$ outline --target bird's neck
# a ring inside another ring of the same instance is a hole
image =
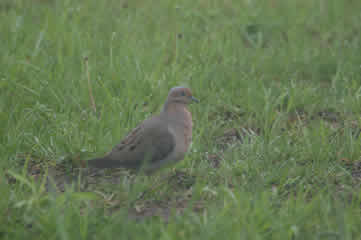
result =
[[[166,102],[163,107],[162,112],[166,114],[172,113],[178,111],[183,111],[183,110],[188,108],[186,108],[186,104],[179,102]]]
[[[183,138],[184,142],[182,141],[183,146],[185,150],[186,151],[188,147],[192,140],[192,116],[190,112],[188,111],[187,106],[186,104],[178,103],[170,103],[165,105],[163,110],[160,114],[165,114],[165,117],[168,121],[168,127],[171,127],[173,131],[177,132],[181,140]]]
[[[165,103],[165,105],[163,107],[162,114],[166,115],[168,119],[172,119],[177,121],[181,121],[188,120],[189,116],[189,112],[187,108],[187,105],[182,103],[177,102],[175,103]],[[185,119],[186,118],[188,119]]]

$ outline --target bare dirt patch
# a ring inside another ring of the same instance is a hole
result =
[[[241,144],[247,142],[245,141],[250,141],[251,137],[255,136],[259,136],[261,132],[261,128],[254,128],[246,126],[242,126],[244,127],[227,129],[222,135],[216,138],[216,143],[223,151],[227,149],[230,146],[239,143]]]

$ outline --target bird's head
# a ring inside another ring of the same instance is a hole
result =
[[[175,87],[171,89],[168,95],[167,100],[168,103],[176,103],[189,104],[193,102],[199,102],[199,100],[194,97],[193,96],[190,89],[185,87]]]

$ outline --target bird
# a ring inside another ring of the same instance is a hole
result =
[[[108,168],[123,168],[137,172],[142,171],[147,174],[151,174],[167,165],[176,163],[184,159],[192,140],[192,116],[187,106],[193,102],[200,102],[192,94],[190,89],[186,87],[174,87],[169,92],[166,100],[160,113],[147,119],[130,131],[128,135],[108,153],[103,157],[92,159],[87,161],[88,166],[101,169]]]

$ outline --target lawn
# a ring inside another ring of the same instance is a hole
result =
[[[244,0],[155,1],[97,0],[0,0],[0,239],[6,239],[271,239],[361,239],[361,1],[353,0],[274,0],[266,1]],[[106,153],[140,122],[160,110],[170,88],[176,86],[189,86],[201,103],[190,105],[194,123],[192,146],[182,163],[163,169],[152,176],[132,175],[121,169],[107,170],[88,176],[78,169],[83,161]]]

